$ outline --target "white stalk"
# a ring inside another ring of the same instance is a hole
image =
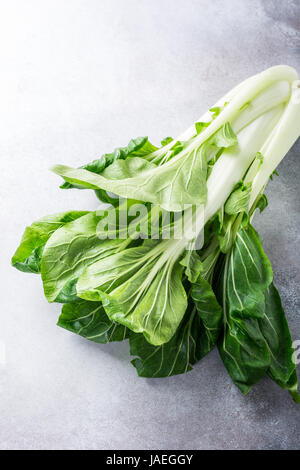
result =
[[[285,105],[281,104],[258,118],[238,133],[238,143],[234,148],[226,149],[214,165],[210,176],[207,181],[207,200],[205,205],[201,206],[197,209],[196,216],[198,234],[200,234],[208,220],[223,206],[236,184],[242,179],[258,151],[259,151],[274,129],[283,114],[285,109]],[[191,242],[191,231],[185,232],[182,240],[178,242],[178,253]]]
[[[253,180],[251,197],[249,207],[251,207],[258,196],[263,190],[269,179],[269,177],[277,167],[283,158],[292,146],[300,134],[300,81],[297,80],[293,83],[291,97],[280,120],[266,143],[262,147],[260,150],[264,158],[262,164]]]
[[[191,145],[191,150],[189,147],[185,150],[191,151],[193,147],[198,146],[206,140],[224,124],[227,122],[233,123],[235,118],[240,121],[243,126],[251,122],[249,118],[252,120],[260,115],[260,111],[256,112],[254,105],[252,118],[247,109],[241,110],[244,105],[256,99],[261,109],[261,113],[265,112],[280,103],[287,100],[290,94],[291,84],[298,78],[297,73],[294,68],[283,65],[279,65],[268,69],[263,72],[249,78],[233,89],[217,102],[214,106],[223,106],[225,102],[229,102],[224,109],[211,123],[207,128],[203,130]],[[193,125],[183,133],[175,140],[186,141],[192,138],[195,134],[195,126]],[[171,148],[174,143],[174,141],[162,148],[152,154],[154,156],[166,151]],[[198,121],[206,121],[210,121],[210,113],[206,112]],[[176,160],[181,157],[180,153],[170,161]],[[268,94],[264,100],[263,92]],[[263,94],[259,98],[260,93]]]
[[[220,114],[181,152],[176,155],[164,165],[165,172],[172,166],[176,167],[177,163],[188,155],[208,139],[221,127],[229,121],[237,135],[238,143],[235,148],[225,149],[221,156],[214,165],[210,176],[207,181],[207,200],[204,210],[204,224],[222,207],[237,182],[242,179],[258,151],[263,154],[264,160],[254,179],[250,204],[252,204],[264,187],[270,175],[299,135],[300,131],[300,110],[299,83],[296,71],[291,67],[280,65],[269,69],[247,80],[234,89],[217,103],[224,104],[224,101],[229,101]],[[86,170],[80,170],[87,187],[94,189],[100,187],[109,191],[111,187],[110,180]],[[66,176],[76,181],[78,170],[58,165],[53,170],[67,179]],[[158,167],[144,173],[145,181],[158,175],[158,179],[162,177],[162,169]],[[130,188],[133,184],[133,178],[125,178],[121,180],[122,187],[119,194],[127,193],[127,184]],[[185,140],[195,135],[195,128],[193,126],[178,138]],[[164,153],[174,144],[173,143],[153,153],[152,156]],[[244,106],[249,103],[248,107]]]
[[[231,126],[236,134],[253,121],[271,109],[272,109],[280,104],[287,102],[290,97],[291,92],[291,88],[289,82],[285,81],[280,81],[275,83],[262,92],[257,95],[252,101],[247,104],[245,109],[240,112],[231,124]]]
[[[238,144],[234,148],[225,150],[217,162],[213,166],[212,172],[207,181],[207,201],[205,207],[205,223],[222,207],[234,187],[243,177],[247,169],[279,120],[284,108],[283,105],[279,105],[258,118],[238,133]]]

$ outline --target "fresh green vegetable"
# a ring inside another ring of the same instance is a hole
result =
[[[117,323],[110,321],[105,313],[101,302],[92,302],[81,300],[64,304],[62,311],[57,324],[62,327],[68,330],[84,337],[92,341],[99,343],[108,343],[114,341],[121,341],[129,337],[129,331],[123,326]]]
[[[41,260],[45,244],[54,232],[64,225],[83,216],[88,213],[85,211],[71,211],[69,212],[56,214],[47,216],[35,222],[30,226],[25,229],[21,242],[12,259],[12,265],[21,271],[25,272],[40,273],[41,267]]]
[[[215,158],[220,149],[234,146],[237,142],[236,137],[229,123],[224,123],[220,128],[204,142],[200,141],[193,144],[177,142],[171,147],[172,142],[162,148],[163,152],[158,153],[150,159],[145,160],[140,157],[131,158],[123,161],[117,160],[100,174],[96,174],[84,169],[75,170],[59,165],[54,168],[55,172],[64,177],[67,182],[92,189],[104,189],[112,192],[122,197],[158,204],[168,210],[175,211],[183,209],[185,204],[199,204],[206,201],[206,192],[207,164],[210,160]],[[155,162],[165,161],[167,158],[166,162],[156,166]]]
[[[91,212],[67,224],[58,229],[47,242],[44,248],[41,266],[41,273],[45,295],[48,301],[65,302],[71,302],[77,299],[76,284],[79,276],[86,266],[93,263],[119,248],[122,244],[123,240],[119,239],[110,239],[104,240],[98,237],[97,232],[97,225],[101,219],[101,216],[97,216],[95,212]]]
[[[48,301],[65,303],[57,324],[94,342],[105,343],[129,338],[133,364],[141,377],[163,377],[187,372],[217,344],[221,358],[232,380],[243,393],[247,393],[266,373],[281,387],[288,390],[295,401],[300,401],[291,337],[278,292],[274,286],[272,268],[262,246],[262,241],[251,223],[256,209],[263,211],[267,204],[264,188],[280,162],[300,134],[299,82],[295,70],[286,66],[277,66],[250,78],[231,91],[176,140],[169,137],[162,140],[160,148],[154,147],[145,136],[132,140],[129,144],[77,169],[56,165],[53,170],[65,179],[62,188],[94,189],[99,199],[112,205],[101,212],[72,212],[42,219],[28,227],[12,261],[13,265],[20,270],[41,273],[45,295]]]
[[[110,165],[117,160],[124,160],[130,157],[142,157],[158,149],[149,142],[148,137],[140,137],[131,140],[126,147],[120,147],[115,149],[112,153],[104,154],[100,158],[80,167],[96,174],[100,174]],[[103,189],[96,189],[95,192],[99,200],[106,203],[116,204],[118,202]],[[84,187],[79,184],[73,184],[66,182],[59,186],[63,189],[68,189],[73,188],[84,189]]]
[[[200,277],[193,285],[190,296],[190,301],[185,315],[176,332],[170,341],[159,346],[155,346],[149,343],[143,335],[130,334],[130,351],[133,356],[138,356],[131,362],[136,368],[139,375],[143,377],[162,377],[184,373],[192,369],[192,365],[196,363],[210,351],[215,345],[222,328],[222,310],[216,299],[212,289],[209,283]]]

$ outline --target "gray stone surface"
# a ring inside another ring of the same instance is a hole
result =
[[[263,380],[245,398],[232,384],[215,350],[186,375],[165,379],[149,380],[138,378],[129,362],[128,343],[101,346],[88,342],[57,327],[58,305],[48,305],[43,297],[40,279],[32,275],[25,275],[9,267],[10,258],[25,226],[43,215],[67,209],[91,209],[96,207],[94,196],[88,192],[59,192],[57,177],[47,171],[56,161],[76,166],[139,135],[149,135],[155,143],[167,135],[175,135],[187,127],[232,86],[252,74],[279,63],[287,63],[300,69],[299,1],[219,0],[26,0],[2,0],[0,19],[0,54],[1,60],[0,89],[1,227],[0,236],[1,322],[0,341],[6,348],[6,364],[0,365],[0,449],[27,449],[290,449],[299,448],[300,433],[299,410],[286,393],[269,380]],[[300,339],[299,304],[299,199],[300,141],[279,167],[280,176],[267,186],[270,207],[254,222],[264,240],[264,246],[273,264],[276,282],[281,293],[294,339]]]

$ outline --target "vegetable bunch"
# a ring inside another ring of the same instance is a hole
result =
[[[263,248],[261,239],[250,223],[256,209],[263,211],[267,204],[264,188],[279,163],[300,134],[300,114],[299,83],[295,70],[286,66],[276,66],[248,79],[232,90],[195,124],[175,140],[169,137],[163,140],[160,148],[153,146],[146,136],[131,140],[128,145],[76,169],[60,165],[54,166],[53,171],[65,179],[62,188],[93,189],[100,200],[106,204],[105,209],[91,212],[74,211],[47,216],[26,228],[21,243],[12,259],[12,265],[23,272],[41,273],[45,296],[49,302],[63,303],[58,325],[100,344],[129,338],[132,363],[141,377],[163,377],[187,372],[216,345],[226,368],[234,383],[245,395],[266,373],[282,388],[288,389],[295,401],[300,403],[291,336],[278,292],[274,286],[272,268]],[[143,203],[144,211],[136,211],[137,202]],[[185,229],[178,234],[178,227]]]

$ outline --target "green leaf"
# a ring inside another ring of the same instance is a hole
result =
[[[250,223],[248,226],[239,230],[233,248],[228,256],[226,279],[226,302],[228,303],[230,315],[235,317],[246,316],[261,318],[263,317],[265,308],[265,291],[272,281],[273,275],[271,265],[263,249],[260,237]]]
[[[240,212],[248,212],[251,193],[252,187],[252,182],[245,184],[242,181],[237,188],[231,193],[225,204],[225,212],[230,215],[237,214]]]
[[[149,343],[143,335],[134,333],[130,335],[130,354],[136,357],[131,361],[140,377],[165,377],[185,373],[191,370],[193,365],[201,359],[203,352],[201,347],[200,334],[202,327],[200,318],[197,314],[195,307],[187,311],[181,324],[172,339],[168,342],[159,346],[155,346]]]
[[[236,217],[232,216],[227,219],[227,216],[225,219],[222,226],[221,225],[220,233],[218,236],[219,243],[220,249],[224,254],[228,253],[231,249],[234,242],[234,236],[236,235],[234,232],[233,227],[235,220],[235,218]]]
[[[218,345],[220,355],[227,370],[236,386],[245,394],[265,375],[268,370],[270,363],[270,355],[268,347],[258,325],[258,320],[255,318],[235,318],[230,316],[226,309],[226,317],[223,336]]]
[[[198,147],[191,150],[187,147],[181,150],[181,143],[173,145],[174,151],[179,148],[181,152],[166,163],[130,178],[115,180],[98,175],[84,169],[74,169],[60,165],[55,166],[52,170],[61,176],[67,181],[73,184],[78,184],[91,189],[103,189],[117,194],[122,197],[157,204],[169,211],[179,211],[183,209],[185,204],[200,204],[206,202],[207,161],[215,156],[220,148],[228,147],[234,145],[237,140],[229,124],[226,123],[206,141]]]
[[[173,146],[172,146],[170,150],[172,150],[174,156],[182,151],[187,144],[186,142],[178,141],[176,141]]]
[[[136,368],[139,376],[146,377],[163,377],[185,373],[212,349],[215,345],[222,326],[222,310],[216,299],[211,287],[209,283],[198,277],[198,281],[192,286],[191,296],[188,308],[182,321],[176,332],[170,341],[159,346],[155,346],[151,344],[145,339],[143,335],[133,334],[130,337],[130,351],[133,356],[138,356],[131,362]]]
[[[212,113],[212,118],[214,119],[219,115],[223,108],[224,107],[217,106],[215,107],[213,107],[208,110]]]
[[[89,340],[99,343],[108,343],[114,341],[121,341],[129,337],[128,329],[121,325],[110,320],[107,316],[101,303],[102,302],[92,302],[82,300],[66,304],[62,307],[62,311],[58,321],[57,325],[81,336]]]
[[[79,297],[87,300],[100,301],[103,293],[113,291],[116,287],[136,273],[150,258],[149,254],[151,250],[151,243],[147,244],[143,242],[143,245],[135,247],[128,248],[124,251],[112,253],[107,259],[99,260],[86,268],[79,277],[77,287],[77,292]]]
[[[296,369],[292,374],[289,380],[286,384],[281,384],[277,383],[283,388],[288,389],[289,392],[295,403],[300,404],[300,394],[298,390],[298,377],[297,379]]]
[[[211,111],[212,116],[212,120],[214,120],[223,110],[228,103],[229,102],[225,102],[223,106],[216,106],[209,109],[210,113]]]
[[[130,157],[145,157],[158,149],[149,142],[148,137],[138,137],[137,139],[132,139],[126,147],[118,148],[111,153],[102,155],[100,158],[80,167],[97,174],[101,174],[108,167],[118,160],[124,160]],[[95,189],[95,193],[98,199],[102,202],[111,204],[115,206],[118,205],[118,198],[114,198],[109,195],[106,190],[100,189]],[[79,184],[74,184],[66,182],[59,186],[63,189],[75,188],[81,189],[85,189],[85,187]]]
[[[69,302],[76,300],[76,285],[78,277],[85,267],[115,251],[125,240],[119,239],[100,239],[97,232],[97,226],[102,217],[97,216],[95,212],[92,212],[58,229],[47,242],[44,249],[41,266],[41,272],[45,295],[48,301]]]
[[[279,176],[279,174],[277,170],[278,169],[275,169],[270,176],[270,180],[272,181],[274,176],[277,175],[275,176]]]
[[[58,229],[64,225],[85,215],[89,212],[86,211],[70,211],[47,216],[35,222],[25,229],[21,242],[14,255],[12,258],[12,265],[20,271],[34,273],[40,273],[41,265],[41,259],[44,247],[51,235]]]
[[[202,264],[199,255],[198,255],[196,250],[186,250],[185,254],[181,261],[180,262],[181,265],[185,267],[185,273],[190,283],[196,282],[197,279],[201,272],[202,268]]]
[[[153,152],[158,149],[149,142],[148,137],[138,137],[138,138],[130,140],[129,144],[125,147],[117,148],[111,153],[105,154],[100,157],[100,158],[80,167],[87,170],[97,174],[101,174],[104,170],[114,162],[118,160],[124,160],[130,157],[141,157]],[[60,186],[61,188],[66,189],[74,187],[78,187],[78,185],[73,185],[67,182]]]
[[[108,167],[102,172],[102,176],[109,179],[116,180],[135,177],[137,174],[141,174],[150,170],[157,168],[157,165],[146,160],[140,157],[132,157],[127,160],[117,160]]]
[[[237,234],[237,232],[241,227],[246,228],[249,224],[249,215],[244,212],[239,212],[236,214],[231,215],[225,214],[222,222],[220,219],[220,224],[218,230],[218,238],[220,250],[224,253],[228,253],[231,249],[235,241]]]
[[[137,333],[143,333],[148,341],[153,344],[159,345],[169,341],[175,333],[184,315],[187,305],[186,294],[182,284],[182,275],[183,267],[177,262],[172,261],[168,256],[168,240],[156,243],[152,239],[150,243],[145,243],[141,246],[127,249],[95,263],[85,269],[78,280],[77,291],[79,297],[92,301],[102,300],[106,312],[109,318],[122,324]]]
[[[100,189],[94,191],[97,198],[102,202],[106,204],[110,204],[116,207],[118,206],[119,202],[119,197],[117,196],[113,197],[113,195],[108,194],[108,192],[104,190]]]
[[[268,206],[268,200],[266,195],[264,194],[260,194],[253,205],[252,209],[251,207],[250,216],[251,216],[257,208],[259,209],[260,213]]]
[[[131,156],[128,160],[117,160],[115,161],[105,169],[103,170],[102,175],[106,178],[114,180],[128,178],[134,178],[137,174],[141,174],[146,171],[156,168],[156,164],[150,162],[140,157],[135,157]],[[109,203],[116,207],[119,203],[119,197],[112,198],[104,189],[100,189],[95,191],[96,195],[101,202]]]
[[[162,272],[157,273],[154,279],[151,283],[147,283],[147,274],[151,274],[148,270],[142,269],[132,278],[124,283],[109,294],[102,293],[101,297],[106,312],[111,319],[125,325],[137,333],[143,333],[147,341],[155,345],[159,345],[169,341],[175,333],[185,312],[187,304],[185,292],[181,282],[182,272],[182,268],[177,264],[173,268],[168,270],[166,274]],[[135,295],[138,288],[138,294],[142,293],[141,297]]]
[[[174,140],[172,137],[168,137],[164,138],[161,142],[161,145],[164,146],[168,145],[168,144]]]
[[[294,352],[292,345],[292,340],[287,322],[278,291],[272,283],[265,292],[265,314],[259,321],[260,328],[267,342],[270,352],[270,367],[268,371],[270,376],[279,386],[290,390],[293,397],[297,399],[297,378],[295,375],[295,364],[292,357]]]
[[[236,241],[230,253],[226,255],[223,271],[219,284],[218,296],[223,307],[224,325],[223,337],[219,342],[219,350],[222,360],[234,382],[244,394],[265,375],[270,365],[270,351],[260,327],[259,320],[265,317],[265,293],[272,281],[272,272],[270,264],[263,250],[259,236],[250,224],[247,228],[241,228],[237,234]]]
[[[253,228],[249,226],[240,230],[231,254],[227,254],[221,282],[223,286],[219,295],[223,303],[224,326],[223,338],[219,341],[219,351],[223,361],[232,379],[244,394],[267,373],[279,385],[283,388],[288,389],[294,400],[300,403],[300,396],[297,389],[298,383],[293,360],[293,353],[292,342],[287,322],[278,292],[271,281],[272,280],[271,269],[268,265],[257,235]],[[260,287],[256,283],[252,272],[254,263],[259,273]],[[236,308],[237,298],[241,304],[240,310]],[[242,275],[245,288],[241,282],[236,282]],[[253,303],[253,295],[257,294],[257,301]],[[262,293],[264,297],[264,304],[260,303]],[[245,289],[249,291],[248,299],[245,295]],[[256,304],[256,310],[252,307]]]
[[[199,347],[202,352],[202,357],[210,351],[216,344],[223,325],[223,320],[222,309],[216,298],[216,297],[210,284],[200,276],[199,276],[196,282],[192,284],[191,295],[195,305],[202,324],[202,328],[199,334]]]
[[[199,134],[205,129],[203,128],[205,128],[209,126],[210,122],[197,122],[195,123],[196,133]]]
[[[237,144],[237,138],[229,122],[226,122],[212,137],[210,140],[210,143],[219,149],[222,148],[228,148],[233,146]]]

